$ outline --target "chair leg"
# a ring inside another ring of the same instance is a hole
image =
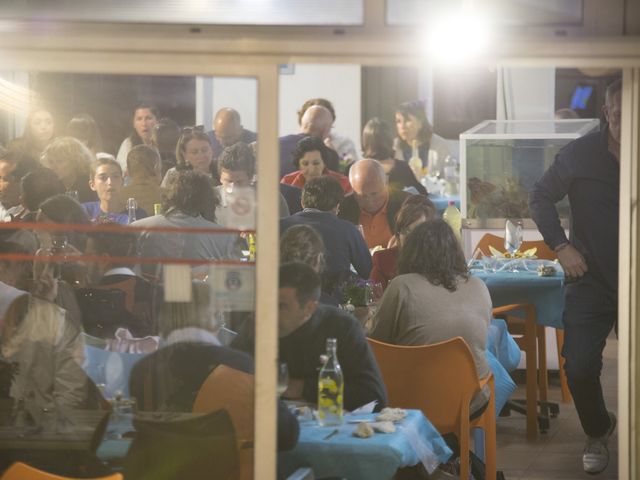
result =
[[[494,381],[492,378],[490,387],[492,391],[489,404],[487,408],[489,409],[486,413],[486,420],[484,426],[484,446],[485,476],[486,480],[496,480],[497,471],[496,450],[496,429],[495,406],[495,388]]]
[[[525,321],[525,339],[526,345],[525,349],[526,353],[526,406],[527,412],[526,416],[527,432],[527,440],[535,440],[537,436],[537,393],[538,389],[537,380],[537,369],[536,326],[535,317],[528,315]]]
[[[562,401],[564,403],[572,403],[572,397],[568,385],[566,374],[564,369],[565,361],[564,357],[562,355],[562,351],[564,340],[564,331],[560,329],[556,329],[556,336],[558,356],[559,366],[559,375],[561,391]]]
[[[460,479],[468,479],[470,471],[470,457],[469,453],[470,443],[470,437],[471,433],[470,429],[469,412],[468,408],[463,408],[461,413],[462,417],[460,423],[459,439],[460,445]]]
[[[548,374],[547,369],[546,346],[546,334],[545,327],[538,324],[536,328],[537,338],[538,370],[539,400],[545,403],[548,399]]]

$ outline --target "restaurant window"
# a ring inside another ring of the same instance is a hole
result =
[[[100,475],[125,469],[135,478],[143,471],[175,469],[183,478],[197,478],[205,472],[241,472],[245,479],[253,476],[254,408],[254,349],[236,347],[245,329],[252,330],[255,315],[256,205],[255,148],[257,129],[242,129],[242,116],[230,91],[218,92],[218,110],[196,126],[195,77],[180,77],[55,74],[32,72],[11,77],[23,79],[21,84],[4,82],[5,101],[15,103],[12,111],[3,104],[3,151],[0,163],[10,187],[2,188],[3,222],[0,229],[0,278],[2,291],[2,347],[0,351],[0,414],[3,450],[2,469],[19,459],[48,471],[70,476]],[[27,92],[19,106],[9,96],[9,92]],[[245,89],[253,87],[252,98],[257,98],[257,80],[248,78]]]

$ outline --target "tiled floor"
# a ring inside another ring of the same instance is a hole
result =
[[[548,433],[539,436],[535,442],[527,442],[524,416],[513,414],[509,417],[499,417],[497,423],[497,458],[498,468],[503,471],[507,480],[542,480],[614,479],[618,479],[617,434],[613,435],[609,443],[610,461],[608,468],[602,474],[594,476],[585,474],[582,470],[581,455],[584,442],[584,436],[573,404],[560,404],[560,415],[552,420]],[[605,398],[608,408],[615,411],[617,407],[617,340],[610,338],[605,349],[602,381]],[[560,402],[560,393],[558,385],[552,382],[550,386],[550,400]],[[513,398],[524,398],[524,387],[520,385]]]

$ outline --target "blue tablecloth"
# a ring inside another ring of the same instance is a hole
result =
[[[496,415],[498,415],[516,388],[516,385],[508,372],[514,370],[518,365],[520,360],[521,352],[518,346],[508,332],[506,324],[502,319],[493,319],[488,332],[486,356],[489,366],[494,376],[495,390],[495,399]]]
[[[562,272],[558,272],[555,276],[546,277],[538,276],[535,272],[521,271],[516,273],[503,271],[503,272],[490,273],[477,269],[472,269],[471,274],[483,280],[489,290],[494,307],[517,303],[531,303],[535,305],[538,324],[560,329],[563,328],[562,314],[564,309],[564,276]]]
[[[430,472],[440,463],[446,462],[452,453],[438,432],[419,410],[409,410],[408,415],[401,423],[397,424],[397,431],[389,434],[376,433],[373,437],[365,439],[353,437],[352,433],[358,425],[346,423],[339,427],[339,433],[327,440],[323,439],[332,432],[333,427],[319,427],[316,422],[302,423],[300,436],[298,444],[294,450],[279,454],[279,471],[284,472],[292,472],[301,467],[311,467],[316,478],[335,476],[352,480],[363,479],[391,479],[398,468],[416,465],[422,461]],[[365,420],[375,415],[351,417]]]
[[[431,193],[427,196],[432,202],[436,208],[439,214],[441,215],[447,207],[450,200],[455,201],[456,207],[460,210],[460,198],[458,195],[446,196],[441,196],[437,194]]]

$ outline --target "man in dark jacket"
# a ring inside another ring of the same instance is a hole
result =
[[[606,468],[609,458],[607,442],[616,425],[615,415],[606,409],[600,378],[602,366],[602,355],[608,335],[616,323],[618,308],[618,245],[619,215],[621,84],[619,79],[607,88],[603,112],[607,121],[604,130],[576,139],[562,149],[551,166],[532,189],[529,203],[532,216],[546,242],[555,252],[569,282],[566,287],[564,317],[565,341],[562,353],[566,361],[565,366],[568,382],[581,423],[587,438],[583,454],[583,467],[586,473],[597,474]],[[560,223],[555,204],[567,195],[569,199],[572,216],[570,240],[566,236]]]
[[[311,403],[318,403],[318,372],[321,365],[320,356],[326,353],[326,339],[334,337],[337,341],[337,354],[344,378],[344,409],[351,410],[376,400],[376,412],[386,406],[387,400],[386,390],[375,359],[370,349],[362,328],[353,316],[335,307],[317,304],[320,293],[320,277],[309,265],[294,262],[280,266],[279,286],[279,359],[288,365],[290,380],[284,398],[301,399]],[[254,350],[255,338],[253,325],[247,323],[231,346],[252,354]]]
[[[306,183],[303,189],[302,197],[303,211],[280,220],[280,229],[282,233],[294,225],[308,225],[314,228],[321,236],[325,246],[326,256],[326,266],[324,274],[325,281],[324,290],[329,294],[336,285],[330,285],[326,283],[338,283],[350,276],[350,266],[352,265],[360,277],[368,279],[371,269],[371,256],[363,238],[358,230],[352,223],[336,217],[336,210],[343,197],[343,191],[338,181],[328,176],[322,176],[313,179]]]
[[[353,189],[353,194],[346,196],[340,205],[338,216],[356,225],[361,225],[368,248],[379,246],[386,248],[389,241],[393,235],[396,214],[405,200],[411,195],[403,191],[390,190],[387,181],[387,177],[382,166],[378,161],[370,159],[364,159],[354,163],[349,172],[349,180]]]

